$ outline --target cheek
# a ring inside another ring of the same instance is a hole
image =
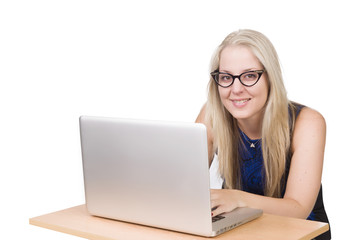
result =
[[[222,88],[218,87],[218,92],[221,100],[223,104],[224,102],[224,100],[228,98],[230,94],[230,92],[228,88]]]
[[[253,89],[256,91],[256,95],[261,96],[261,98],[267,99],[268,97],[269,91],[269,87],[267,79],[266,78],[261,80],[264,80],[260,82],[256,85],[254,86],[257,88]]]
[[[268,99],[269,93],[269,87],[268,89],[267,85],[263,87],[262,87],[260,91],[259,92],[259,97],[261,101],[261,104],[264,105],[265,105]]]
[[[269,94],[269,84],[267,80],[268,79],[265,79],[264,84],[264,88],[263,93],[265,100],[266,101],[267,101]]]

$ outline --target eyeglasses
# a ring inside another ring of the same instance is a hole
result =
[[[259,80],[262,75],[265,71],[266,70],[255,70],[253,71],[248,71],[236,76],[228,73],[225,73],[217,71],[212,72],[211,75],[212,77],[219,86],[226,88],[231,86],[234,82],[237,77],[241,83],[242,84],[247,87],[250,87],[255,85]]]

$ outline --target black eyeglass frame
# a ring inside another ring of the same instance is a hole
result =
[[[210,73],[210,74],[217,85],[223,87],[223,88],[227,88],[231,86],[234,82],[236,78],[238,78],[241,84],[247,87],[251,87],[255,85],[258,82],[262,75],[265,71],[266,70],[254,70],[245,72],[239,75],[233,75],[228,73],[222,72],[220,72],[217,70]],[[251,73],[255,72],[259,74],[258,78],[254,83],[250,85],[244,84],[241,80],[241,76],[245,74]],[[228,86],[224,86],[219,83],[216,79],[216,75],[220,75],[218,74],[226,74],[232,77],[232,82]]]

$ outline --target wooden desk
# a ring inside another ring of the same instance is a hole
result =
[[[284,217],[266,214],[257,219],[218,236],[214,238],[208,238],[144,226],[117,221],[96,217],[89,215],[84,204],[75,207],[44,215],[29,219],[30,224],[61,232],[89,239],[113,240],[116,239],[154,239],[158,240],[167,239],[187,240],[191,239],[196,240],[205,239],[209,240],[214,239],[231,240],[236,239],[240,240],[263,239],[291,240],[289,239],[311,239],[328,230],[329,228],[328,224],[324,223]]]

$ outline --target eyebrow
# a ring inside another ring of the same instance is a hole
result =
[[[246,69],[243,71],[242,72],[242,73],[250,71],[253,71],[257,68],[250,68]],[[219,72],[222,72],[232,74],[230,71],[226,70],[221,71],[219,68]]]

